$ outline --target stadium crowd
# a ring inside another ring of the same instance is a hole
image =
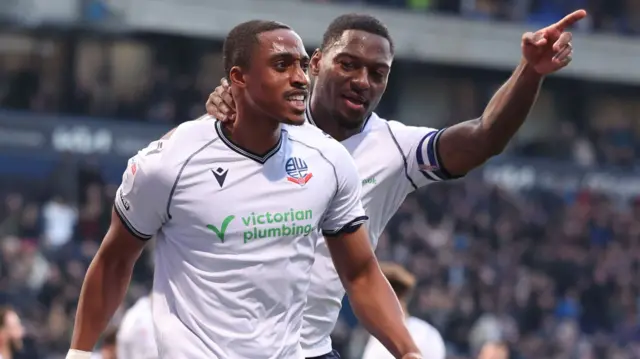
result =
[[[469,19],[491,21],[505,21],[524,22],[536,24],[547,24],[555,21],[574,9],[581,8],[588,9],[590,16],[588,20],[582,24],[582,31],[613,32],[629,35],[637,35],[640,31],[640,7],[637,1],[631,0],[493,0],[309,0],[316,2],[329,2],[355,4],[364,4],[404,9],[416,12],[433,12],[459,16]]]

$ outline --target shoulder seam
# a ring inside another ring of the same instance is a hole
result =
[[[212,144],[220,138],[216,137],[208,142],[190,155],[189,156],[182,165],[174,181],[173,185],[169,194],[169,197],[167,202],[166,209],[167,218],[170,219],[172,218],[170,211],[171,202],[177,187],[179,181],[184,170],[188,164],[194,157]]]
[[[403,164],[405,176],[415,191],[419,188],[417,186],[410,176],[408,170],[408,163],[407,158],[402,149],[390,126],[388,121],[383,122],[386,124],[389,133],[395,145],[395,146],[401,155],[403,162]]]
[[[339,189],[339,180],[335,166],[323,153],[320,149],[314,146],[312,146],[301,141],[296,139],[296,138],[290,136],[289,138],[290,140],[298,143],[306,147],[314,150],[319,153],[322,158],[329,163],[333,170],[335,179],[336,179],[336,189],[335,193],[337,194]],[[338,143],[338,145],[342,146],[342,145]]]

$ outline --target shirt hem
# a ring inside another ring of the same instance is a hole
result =
[[[316,346],[314,346],[310,348],[303,348],[302,351],[305,358],[311,358],[320,356],[331,353],[333,349],[332,346],[331,342],[329,339],[328,343]]]

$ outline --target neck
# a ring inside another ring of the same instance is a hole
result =
[[[273,148],[277,144],[280,139],[281,133],[281,126],[279,122],[267,117],[259,111],[255,110],[249,106],[243,106],[238,103],[236,119],[232,126],[222,126],[226,136],[230,138],[234,143],[244,149],[259,155],[265,154]]]
[[[360,132],[361,132],[361,128],[353,129],[347,129],[340,126],[339,121],[335,120],[329,110],[321,104],[317,96],[312,93],[309,106],[310,108],[311,115],[317,127],[338,141],[343,141]]]

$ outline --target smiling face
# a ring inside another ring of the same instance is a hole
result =
[[[353,129],[361,127],[365,119],[373,112],[385,92],[393,59],[393,54],[390,42],[384,37],[360,30],[345,30],[337,41],[328,45],[323,51],[317,50],[311,61],[311,73],[316,77],[313,90],[322,106],[327,109],[342,128]]]
[[[283,123],[298,125],[303,124],[305,120],[304,116],[305,102],[308,95],[308,89],[309,81],[307,72],[309,64],[309,58],[301,39],[294,31],[287,29],[280,29],[264,32],[258,35],[258,43],[254,47],[251,58],[250,66],[246,68],[235,67],[231,70],[230,77],[232,83],[243,89],[242,93],[251,105],[256,107],[267,116]]]

